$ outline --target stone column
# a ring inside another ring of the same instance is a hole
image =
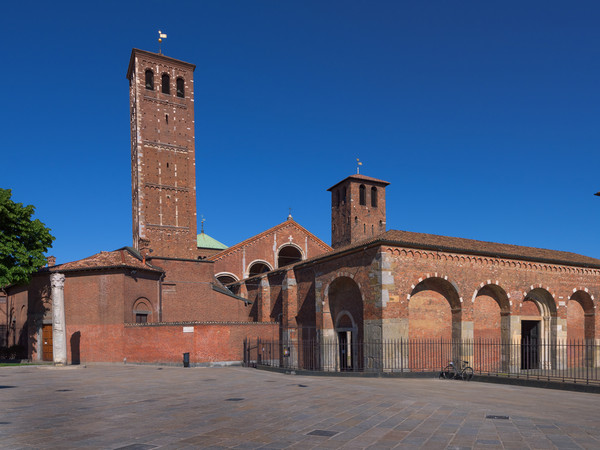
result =
[[[65,318],[64,297],[64,288],[65,274],[53,273],[50,278],[52,289],[52,315],[53,319],[52,326],[53,348],[53,360],[55,365],[67,365],[67,351],[66,328]]]

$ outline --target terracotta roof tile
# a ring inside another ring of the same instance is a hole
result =
[[[124,267],[162,272],[162,270],[149,264],[145,264],[128,248],[123,248],[118,250],[107,252],[101,252],[86,258],[42,269],[52,272],[58,272],[82,270],[95,270],[100,269]]]
[[[379,184],[386,186],[390,184],[389,182],[371,177],[360,174],[355,174],[350,176],[349,176],[342,180],[337,183],[328,189],[326,190],[330,191],[340,184],[350,179],[360,180],[367,181]]]
[[[409,248],[472,254],[513,259],[579,266],[600,268],[600,260],[590,257],[569,252],[506,244],[453,237],[397,230],[391,230],[376,236],[339,248],[329,253],[312,258],[298,263],[300,265],[339,254],[347,251],[366,246],[382,244],[395,245]]]

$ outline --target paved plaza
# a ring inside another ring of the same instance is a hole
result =
[[[196,368],[118,365],[91,365],[86,367],[55,368],[48,366],[0,367],[0,447],[5,448],[98,448],[103,449],[240,448],[535,448],[600,448],[600,395],[471,382],[431,379],[399,379],[314,377],[279,374],[238,367],[220,368]]]

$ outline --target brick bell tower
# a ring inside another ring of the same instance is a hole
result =
[[[158,54],[133,48],[127,73],[130,87],[130,109],[131,131],[133,239],[133,247],[146,254],[151,248],[154,256],[182,258],[196,258],[197,244],[194,126],[194,94],[193,75],[195,65]]]
[[[389,182],[357,174],[348,177],[328,189],[332,194],[332,247],[336,248],[356,242],[382,233],[386,231],[386,216],[385,189]]]

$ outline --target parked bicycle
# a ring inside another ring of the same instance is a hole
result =
[[[465,381],[469,381],[473,378],[474,370],[468,365],[468,361],[461,361],[461,365],[460,369],[455,366],[454,362],[450,361],[448,365],[442,369],[440,374],[440,378],[447,379],[461,379]]]

